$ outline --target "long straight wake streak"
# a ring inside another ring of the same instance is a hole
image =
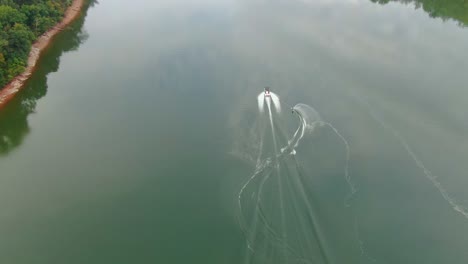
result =
[[[330,259],[320,220],[315,213],[312,195],[307,186],[312,176],[303,169],[296,159],[297,150],[305,136],[313,134],[315,130],[321,127],[329,127],[345,145],[346,157],[344,172],[344,178],[348,184],[352,195],[356,192],[355,188],[348,171],[350,151],[349,144],[336,128],[330,124],[322,121],[317,111],[305,104],[298,104],[291,109],[298,116],[299,124],[292,136],[288,138],[280,122],[281,110],[279,97],[267,89],[257,97],[259,116],[259,151],[254,172],[241,187],[238,194],[239,224],[246,238],[247,250],[244,263],[330,263]]]

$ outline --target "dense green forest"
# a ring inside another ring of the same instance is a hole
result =
[[[382,4],[386,4],[392,1],[393,2],[395,1],[405,3],[414,3],[416,8],[421,8],[431,16],[429,17],[438,18],[442,18],[443,20],[452,19],[458,22],[462,26],[468,26],[468,0],[371,0],[372,2],[376,2]]]
[[[72,0],[0,0],[0,89],[13,78],[24,70],[31,47],[33,41],[62,19],[66,8],[71,4]]]

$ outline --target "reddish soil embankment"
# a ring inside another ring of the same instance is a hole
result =
[[[0,91],[0,109],[4,107],[24,86],[25,82],[29,79],[35,68],[36,64],[39,59],[41,53],[51,42],[54,36],[61,31],[74,20],[78,17],[84,4],[84,0],[74,0],[71,6],[65,12],[63,20],[47,31],[47,32],[40,36],[32,46],[28,59],[26,68],[24,72],[16,77]]]

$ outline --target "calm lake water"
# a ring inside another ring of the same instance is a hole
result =
[[[393,2],[383,5],[366,0],[178,0],[148,1],[101,0],[89,7],[86,15],[59,36],[41,60],[40,65],[27,87],[0,115],[0,263],[23,264],[102,263],[313,263],[468,264],[468,30],[458,21],[432,17],[412,3]],[[261,182],[251,182],[238,202],[242,187],[258,168],[257,159],[267,161],[293,134],[298,125],[297,117],[288,109],[298,103],[307,104],[318,112],[322,120],[320,127],[308,132],[297,147],[295,156],[288,156],[276,176],[286,182],[295,177],[304,181],[301,187],[291,185],[282,193],[266,183],[261,207],[256,207],[255,198],[263,189]],[[273,112],[274,129],[269,127],[268,112],[259,113],[256,98],[266,85],[281,98],[282,113]]]

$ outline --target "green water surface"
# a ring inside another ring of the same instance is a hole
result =
[[[302,152],[301,160],[311,160],[311,190],[314,194],[315,214],[326,237],[324,243],[330,263],[447,264],[468,264],[468,214],[464,215],[468,201],[468,29],[464,25],[468,6],[450,17],[450,9],[414,8],[422,2],[392,1],[383,5],[366,0],[176,0],[150,1],[101,0],[89,7],[81,19],[60,35],[45,53],[27,86],[0,114],[0,263],[18,264],[191,263],[210,264],[244,263],[246,251],[245,238],[237,221],[237,192],[256,166],[250,161],[252,144],[246,137],[250,128],[244,121],[257,117],[256,96],[268,85],[280,97],[285,109],[299,102],[312,106],[346,138],[350,147],[350,175],[357,190],[348,209],[342,202],[349,193],[338,163],[323,157],[342,155],[342,145],[324,140],[315,143],[314,148]],[[292,132],[296,124],[293,117],[289,128]]]

